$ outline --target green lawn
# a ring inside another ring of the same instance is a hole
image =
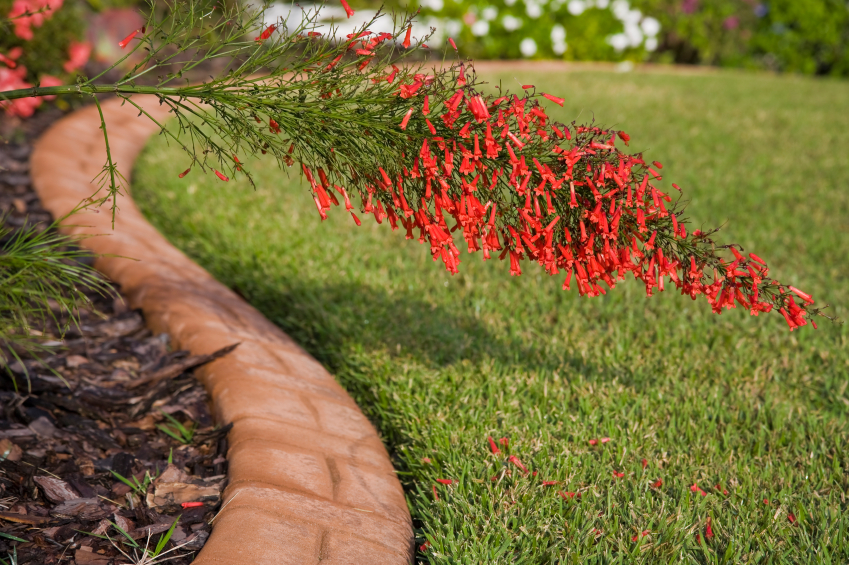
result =
[[[582,299],[537,268],[511,279],[508,264],[463,253],[460,274],[452,277],[430,257],[429,250],[365,216],[359,229],[341,207],[320,223],[306,184],[267,163],[255,166],[258,191],[241,182],[221,183],[213,175],[176,178],[187,165],[185,156],[160,136],[154,139],[135,168],[135,195],[150,219],[180,248],[251,302],[330,369],[380,429],[405,485],[420,543],[431,542],[418,558],[429,563],[846,563],[849,559],[849,412],[847,328],[825,322],[790,333],[780,314],[752,317],[741,309],[714,316],[707,305],[668,291],[649,300],[633,279],[600,298]],[[566,107],[550,113],[563,121],[595,119],[631,133],[631,147],[665,163],[666,182],[677,182],[691,199],[692,228],[725,224],[724,237],[768,259],[774,277],[808,291],[846,319],[849,285],[849,83],[734,73],[693,75],[583,71],[541,74],[512,72],[488,76],[515,87],[517,79],[567,97]],[[509,453],[491,455],[486,436],[509,437]],[[539,475],[524,477],[506,458],[511,453]],[[581,496],[564,500],[556,491],[578,492]],[[437,477],[460,481],[450,486],[437,485]],[[704,544],[707,519],[715,536]],[[590,446],[589,439],[606,437],[611,441]]]

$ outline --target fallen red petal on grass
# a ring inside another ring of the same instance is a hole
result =
[[[714,534],[711,527],[711,517],[708,517],[707,519],[705,535],[706,540],[711,540],[714,536]]]
[[[439,497],[435,485],[432,486],[433,493],[435,500],[439,500]]]
[[[542,481],[542,485],[545,486],[550,486],[558,484],[558,481]]]
[[[612,440],[608,437],[605,437],[600,440],[602,444],[604,444]]]
[[[576,496],[580,497],[580,493],[562,491],[558,491],[558,495],[565,500],[570,500],[574,498]]]
[[[596,439],[591,439],[587,442],[592,446],[594,446],[598,444],[598,440]]]
[[[526,474],[529,473],[527,469],[517,457],[513,455],[509,456],[508,461],[512,463],[518,467]]]
[[[429,464],[431,463],[431,459],[427,457],[425,457],[421,459],[422,463]]]
[[[644,469],[647,467],[648,463],[647,459],[643,458],[641,461],[642,468]]]
[[[450,485],[454,482],[450,479],[436,479],[437,482],[444,485]]]
[[[639,534],[635,535],[632,537],[632,541],[635,542],[641,537],[644,537],[650,533],[650,531],[648,530],[644,530]]]
[[[706,494],[695,482],[689,489],[693,492],[699,492],[702,496],[706,496]]]
[[[490,445],[491,451],[494,455],[500,453],[500,449],[497,446],[494,440],[491,436],[488,436],[488,440]]]
[[[764,498],[763,500],[763,504],[765,505],[769,505],[769,503],[768,499]]]
[[[502,446],[507,447],[509,447],[509,438],[505,437],[498,439]]]
[[[430,546],[431,545],[429,541],[424,541],[426,542],[419,546],[419,551],[421,552],[425,552]]]
[[[788,513],[788,519],[791,524],[792,524],[796,522],[796,518],[794,514],[792,513]]]
[[[663,483],[662,479],[659,478],[658,480],[651,484],[652,489],[653,488],[659,488],[661,487]]]
[[[204,504],[201,502],[183,502],[181,505],[183,509],[202,507]]]
[[[624,473],[622,472],[618,472],[614,470],[612,473],[614,478],[620,478],[624,477]]]

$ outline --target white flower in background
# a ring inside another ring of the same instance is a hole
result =
[[[459,20],[453,19],[449,19],[444,23],[444,27],[445,31],[448,36],[454,36],[459,34],[462,30],[462,24]]]
[[[503,0],[505,1],[505,5],[509,6],[513,6],[516,2],[516,0]]]
[[[488,6],[484,8],[481,14],[482,18],[487,21],[492,21],[496,19],[498,14],[498,9],[493,6]]]
[[[555,24],[552,28],[550,35],[552,41],[557,42],[561,42],[565,41],[566,37],[566,31],[564,27],[559,24]]]
[[[420,0],[420,6],[424,8],[428,8],[435,11],[439,11],[443,9],[444,5],[444,0]]]
[[[567,45],[565,41],[566,37],[566,30],[561,24],[555,24],[552,28],[550,36],[552,43],[552,51],[557,55],[562,55],[567,49]]]
[[[596,0],[595,4],[597,8],[602,9],[606,9],[608,8],[610,4],[610,0]]]
[[[488,34],[490,25],[488,21],[482,19],[476,21],[471,27],[472,34],[478,37],[484,36]]]
[[[584,12],[586,8],[586,4],[584,0],[570,0],[567,6],[569,13],[575,16],[579,16]]]
[[[607,38],[607,42],[618,52],[620,52],[627,48],[629,44],[629,40],[627,36],[623,33],[621,33],[612,35]]]
[[[523,22],[519,19],[511,15],[506,15],[502,20],[502,24],[505,29],[509,31],[514,31],[520,28]]]
[[[532,57],[537,51],[537,46],[535,41],[531,38],[524,38],[520,43],[519,47],[521,54],[525,57]]]
[[[611,8],[615,17],[623,22],[627,16],[627,15],[630,10],[630,6],[628,0],[614,0],[612,3]]]
[[[535,19],[539,17],[542,13],[542,9],[541,5],[537,3],[533,0],[525,0],[526,8],[526,13],[530,18]]]
[[[627,22],[624,27],[624,34],[628,41],[628,46],[636,48],[642,44],[644,37],[642,32],[637,24],[629,22]]]
[[[658,41],[656,37],[650,37],[646,39],[644,47],[647,51],[652,52],[656,50],[658,46]]]
[[[645,17],[641,23],[641,27],[646,36],[650,38],[657,36],[660,31],[661,26],[659,21],[652,17]]]

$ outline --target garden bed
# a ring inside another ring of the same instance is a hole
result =
[[[104,295],[89,292],[93,308],[80,313],[80,324],[61,337],[58,324],[36,328],[59,347],[39,360],[25,357],[0,373],[0,460],[0,557],[15,556],[17,565],[73,562],[79,565],[107,565],[128,560],[120,552],[133,555],[149,542],[152,548],[177,521],[163,552],[181,546],[167,555],[173,563],[188,564],[207,539],[225,482],[228,427],[214,427],[204,388],[190,372],[211,358],[172,350],[168,334],[152,335],[139,311],[130,310],[121,294]],[[18,125],[15,143],[0,147],[0,201],[6,224],[17,230],[33,222],[45,230],[52,220],[32,189],[28,161],[34,138],[63,113],[51,108]],[[185,424],[183,433],[175,423]]]

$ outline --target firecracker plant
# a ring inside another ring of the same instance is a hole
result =
[[[766,261],[734,244],[720,244],[716,230],[689,230],[679,186],[672,195],[656,188],[664,167],[638,153],[628,153],[629,134],[595,124],[560,124],[548,117],[546,106],[564,104],[561,97],[523,84],[520,93],[484,92],[470,61],[445,62],[430,69],[404,61],[417,52],[428,50],[426,37],[411,37],[413,16],[394,16],[394,32],[372,32],[375,20],[346,37],[316,31],[317,10],[298,22],[265,22],[262,10],[202,0],[170,3],[166,16],[158,19],[152,5],[147,25],[120,41],[127,54],[114,65],[133,64],[117,83],[101,83],[106,72],[73,84],[3,92],[6,99],[72,94],[90,96],[99,109],[98,94],[116,95],[155,122],[136,95],[149,94],[168,107],[178,126],[170,128],[159,122],[162,132],[186,151],[187,169],[179,175],[214,173],[223,183],[240,174],[253,183],[245,161],[248,156],[268,155],[284,167],[295,167],[307,180],[321,220],[336,206],[343,206],[358,226],[366,213],[430,247],[431,255],[453,274],[461,267],[460,246],[489,258],[508,260],[511,275],[520,275],[528,262],[536,262],[551,275],[562,276],[563,287],[591,297],[606,293],[630,273],[644,284],[648,297],[671,284],[693,299],[703,295],[716,313],[741,306],[754,315],[775,310],[783,316],[791,330],[812,323],[821,310],[807,293],[770,278]],[[116,211],[123,182],[109,151],[107,125],[100,114],[107,152],[98,199]],[[226,62],[226,71],[192,84],[187,75],[216,59]],[[142,77],[156,77],[152,84],[137,84]],[[349,16],[354,12],[341,0]]]

